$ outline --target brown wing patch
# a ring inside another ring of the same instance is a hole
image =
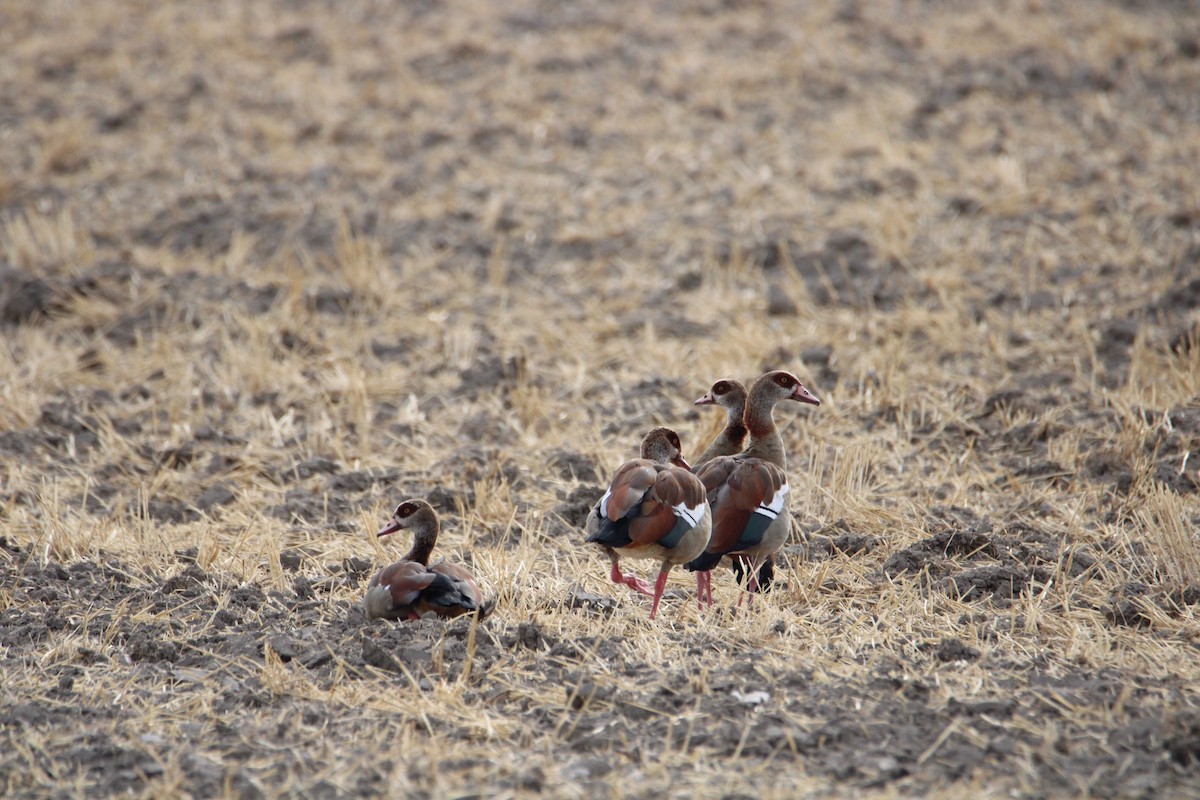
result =
[[[725,462],[707,478],[708,469],[703,470],[701,477],[708,488],[713,517],[711,537],[707,552],[725,552],[734,547],[748,523],[750,516],[760,505],[771,500],[775,494],[785,483],[784,473],[773,464],[757,459],[744,459],[727,458],[719,460]],[[723,481],[717,482],[717,477],[723,477]]]
[[[384,568],[378,574],[372,583],[388,587],[396,606],[406,606],[415,602],[421,592],[429,586],[436,576],[419,563],[408,561],[401,561]]]
[[[705,502],[706,494],[705,487],[691,471],[668,465],[656,465],[658,473],[653,487],[639,508],[638,517],[630,522],[629,536],[636,545],[654,544],[670,533],[678,521],[673,507],[682,503],[690,507],[700,506]]]
[[[657,474],[654,462],[642,459],[624,463],[617,471],[610,485],[611,494],[608,501],[607,512],[608,518],[615,522],[621,519],[635,507],[654,484]]]
[[[706,490],[704,485],[694,473],[674,466],[661,468],[653,488],[653,496],[659,501],[671,506],[682,504],[692,507],[702,504],[706,496]]]
[[[646,545],[656,543],[672,530],[677,521],[671,506],[664,504],[652,499],[647,499],[640,508],[638,516],[630,522],[629,536],[635,545]]]
[[[773,464],[757,459],[749,459],[741,463],[729,474],[726,484],[729,494],[729,502],[733,502],[738,508],[753,510],[763,503],[768,502],[785,483],[784,473]]]
[[[739,463],[734,457],[723,456],[711,460],[702,465],[697,475],[703,484],[708,494],[710,502],[712,502],[714,492],[726,483],[730,475],[737,467]]]
[[[731,503],[713,505],[712,516],[712,533],[706,551],[712,553],[723,553],[733,548],[745,529],[752,511],[739,508]]]

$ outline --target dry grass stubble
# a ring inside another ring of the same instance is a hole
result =
[[[550,794],[554,796],[879,793],[957,796],[1182,793],[1195,785],[1200,749],[1196,639],[1200,350],[1169,344],[1195,321],[1196,159],[1194,30],[1168,12],[1051,10],[1023,3],[1004,10],[798,8],[531,10],[287,9],[147,7],[139,30],[115,13],[49,2],[5,12],[3,87],[17,104],[0,173],[4,280],[35,288],[25,317],[9,290],[0,353],[0,657],[4,669],[1,773],[5,795]],[[774,591],[742,610],[726,573],[711,613],[694,608],[691,575],[676,570],[656,624],[639,596],[610,586],[603,557],[580,546],[580,513],[649,426],[671,424],[694,454],[720,426],[690,404],[717,376],[748,378],[774,366],[791,368],[825,401],[819,409],[781,408],[798,534],[782,555]],[[499,605],[489,621],[366,626],[353,610],[371,569],[397,553],[368,535],[401,497],[432,496],[448,525],[438,551],[468,564]]]

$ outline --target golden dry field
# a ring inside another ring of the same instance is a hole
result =
[[[1200,782],[1200,16],[1189,2],[609,2],[9,2],[0,18],[0,796],[40,797],[973,797],[1197,797]],[[716,607],[697,611],[692,574],[676,568],[655,622],[647,598],[609,582],[605,555],[583,542],[582,519],[649,427],[671,425],[694,456],[722,426],[722,413],[691,404],[718,378],[790,369],[824,402],[775,410],[789,453],[793,536],[779,556],[772,590],[741,609],[732,572],[715,572]],[[409,546],[371,535],[406,497],[428,497],[444,519],[437,555],[468,565],[497,607],[487,620],[367,621],[358,608],[370,574]]]

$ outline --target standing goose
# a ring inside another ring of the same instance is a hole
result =
[[[672,566],[686,562],[700,555],[708,542],[712,521],[704,486],[682,457],[679,436],[668,428],[656,428],[646,435],[641,446],[641,458],[625,462],[615,473],[607,491],[591,511],[586,522],[587,541],[604,547],[611,561],[611,579],[653,597],[650,619],[654,619]],[[653,588],[635,576],[621,574],[619,563],[621,556],[653,559],[661,562],[660,570]]]
[[[750,590],[756,589],[756,572],[765,559],[781,547],[790,531],[790,518],[787,511],[786,459],[782,440],[773,421],[773,408],[779,400],[790,400],[817,405],[821,402],[807,390],[795,376],[785,371],[774,371],[761,376],[751,387],[747,400],[744,421],[750,437],[750,446],[743,454],[715,458],[700,469],[698,475],[706,488],[712,512],[712,535],[705,552],[686,564],[686,568],[697,573],[697,596],[712,605],[711,572],[724,555],[741,555],[751,560]]]
[[[733,379],[722,379],[715,382],[706,394],[695,401],[695,405],[719,405],[727,410],[727,425],[694,462],[694,471],[715,457],[737,455],[742,452],[747,434],[744,418],[744,412],[747,392],[743,384]],[[774,555],[768,555],[764,560],[753,582],[756,590],[762,592],[768,591],[773,582],[774,572]],[[751,568],[746,556],[731,556],[732,566],[738,584],[750,585],[749,573]]]
[[[695,401],[695,405],[719,405],[727,410],[727,425],[694,462],[694,470],[716,457],[736,455],[742,451],[747,433],[743,418],[747,393],[743,384],[734,379],[722,379],[715,382],[707,393]]]
[[[429,559],[438,537],[440,525],[436,512],[426,501],[413,498],[398,505],[389,521],[376,535],[382,537],[404,529],[412,530],[414,537],[412,547],[403,559],[380,570],[369,582],[364,604],[367,617],[414,620],[428,613],[447,618],[478,612],[483,617],[491,611],[492,603],[484,604],[480,590],[468,571],[462,567],[442,560],[429,566]]]

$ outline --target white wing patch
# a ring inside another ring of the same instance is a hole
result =
[[[603,496],[599,502],[598,507],[599,512],[598,514],[599,518],[606,518],[607,514],[608,502],[612,494],[611,487]]]
[[[694,506],[688,506],[684,503],[676,504],[673,508],[675,515],[683,519],[689,523],[691,527],[695,527],[698,523],[703,514],[704,506],[704,502]]]
[[[788,484],[784,483],[768,503],[760,504],[754,513],[760,514],[774,520],[782,510],[784,504],[784,500],[790,489]]]

